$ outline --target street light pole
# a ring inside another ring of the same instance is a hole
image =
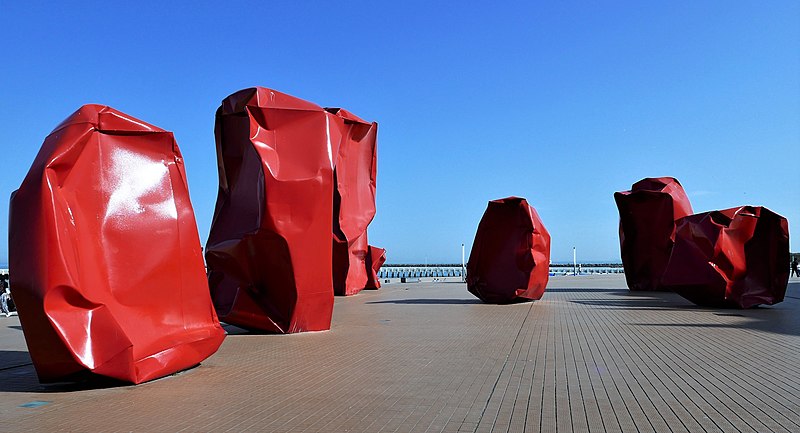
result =
[[[573,247],[573,275],[577,275],[577,270],[576,253],[576,247]]]

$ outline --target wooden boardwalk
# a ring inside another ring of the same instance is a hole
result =
[[[621,275],[552,278],[544,298],[534,303],[501,306],[481,304],[459,283],[396,284],[348,298],[337,298],[332,331],[285,336],[248,334],[234,327],[219,352],[195,369],[142,385],[91,389],[39,385],[28,357],[17,318],[0,318],[0,431],[128,431],[421,432],[800,432],[800,281],[793,279],[785,303],[746,311],[698,308],[672,293],[629,293]]]

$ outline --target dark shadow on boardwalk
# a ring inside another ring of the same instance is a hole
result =
[[[40,384],[37,377],[28,352],[7,350],[2,350],[0,353],[0,380],[0,392],[42,392],[44,388]]]
[[[703,310],[712,311],[707,309],[690,304],[677,303],[672,300],[634,299],[626,299],[622,300],[571,300],[570,302],[581,305],[607,309],[632,310],[675,310],[679,311],[692,310]]]
[[[682,310],[699,308],[673,293],[667,292],[645,292],[631,291],[627,289],[589,288],[585,289],[561,289],[547,290],[546,293],[551,292],[573,293],[577,294],[584,293],[590,296],[585,300],[578,296],[569,300],[569,302],[590,307],[609,309],[636,310]],[[606,295],[599,298],[595,295]]]
[[[625,289],[620,289],[598,288],[548,288],[545,290],[545,294],[550,293],[591,293],[595,294],[625,292],[629,290]]]
[[[482,304],[483,302],[478,299],[451,299],[433,298],[431,299],[423,298],[417,299],[402,299],[366,302],[369,304],[396,304],[419,305],[453,305],[476,304]]]
[[[618,294],[619,299],[582,300],[578,299],[569,301],[577,304],[606,309],[627,310],[635,311],[640,310],[655,310],[696,311],[708,314],[708,321],[704,323],[630,323],[634,326],[722,329],[726,328],[751,330],[786,335],[800,335],[800,317],[797,313],[797,298],[800,293],[800,283],[794,282],[788,285],[785,301],[772,306],[762,306],[749,309],[721,308],[712,308],[695,305],[676,294],[668,292],[634,292],[620,290]]]
[[[800,323],[789,324],[787,327],[787,321],[781,320],[766,320],[759,319],[733,324],[717,323],[695,324],[651,323],[641,323],[631,324],[636,326],[659,327],[705,328],[710,329],[722,329],[726,328],[735,329],[744,329],[778,334],[800,336]]]
[[[29,353],[26,351],[0,350],[0,371],[24,365],[30,365],[32,362]]]
[[[228,336],[246,335],[249,336],[277,336],[292,335],[290,334],[283,334],[276,332],[271,332],[260,330],[243,328],[223,322],[220,323]]]
[[[40,393],[45,394],[70,393],[113,388],[133,387],[134,386],[141,387],[154,382],[165,380],[185,374],[196,368],[197,365],[170,375],[137,385],[110,378],[88,374],[82,376],[71,382],[62,382],[47,384],[41,384],[29,356],[28,352],[0,350],[0,359],[5,367],[0,369],[0,392]]]
[[[633,326],[701,328],[722,328],[742,329],[787,335],[800,335],[800,315],[796,314],[798,300],[793,298],[800,292],[800,283],[791,283],[788,289],[785,301],[772,306],[763,306],[744,310],[732,308],[710,308],[696,305],[674,293],[668,292],[633,292],[626,290],[606,290],[594,292],[613,295],[598,299],[570,299],[569,302],[592,308],[611,310],[618,310],[622,314],[626,311],[693,311],[707,315],[708,321],[699,316],[699,323],[629,323]]]
[[[795,336],[800,336],[800,317],[795,309],[778,306],[764,307],[747,310],[709,310],[709,321],[705,323],[630,323],[634,326],[653,327],[692,328],[719,329],[740,329]]]

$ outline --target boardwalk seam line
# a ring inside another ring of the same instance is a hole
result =
[[[509,359],[520,335],[523,329],[533,307],[534,302],[532,302],[515,337],[507,354],[502,367],[493,385],[477,423],[476,424],[476,431],[478,426],[480,424],[484,416],[494,394],[497,386],[508,364]],[[496,416],[492,423],[492,430],[494,429],[496,420]]]

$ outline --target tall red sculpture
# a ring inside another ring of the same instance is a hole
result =
[[[10,263],[13,293],[33,364],[42,383],[99,376],[137,383],[164,376],[195,365],[215,352],[225,336],[214,312],[208,292],[199,238],[189,197],[181,154],[172,134],[106,106],[85,105],[67,119],[47,137],[20,188],[12,195],[10,214]]]
[[[619,229],[621,256],[627,283],[630,290],[665,290],[660,281],[668,262],[674,241],[675,221],[682,217],[692,214],[692,209],[688,198],[679,182],[673,177],[644,178],[633,185],[630,191],[616,192],[614,196],[620,215],[620,225]]]
[[[334,188],[334,164],[346,129],[342,118],[312,103],[267,88],[251,88],[229,95],[217,111],[215,129],[220,185],[214,217],[207,245],[206,256],[213,301],[221,320],[241,327],[269,332],[288,333],[329,329],[333,305],[332,248]]]
[[[663,277],[663,284],[699,306],[747,308],[762,304],[770,305],[783,301],[787,287],[789,275],[789,247],[788,224],[785,218],[763,207],[742,206],[725,210],[701,213],[683,218],[677,222],[676,237],[672,255]]]
[[[371,270],[368,264],[368,251],[367,228],[376,213],[375,200],[376,196],[377,150],[376,142],[377,134],[377,123],[369,123],[343,109],[329,107],[328,112],[336,116],[331,123],[339,129],[340,141],[335,163],[334,175],[335,183],[333,209],[333,285],[335,295],[352,295],[358,293],[368,285]]]
[[[507,303],[541,299],[549,277],[550,236],[534,208],[530,206],[524,198],[509,197],[490,201],[486,210],[479,224],[467,266],[467,282],[468,290],[477,297],[487,303]]]

